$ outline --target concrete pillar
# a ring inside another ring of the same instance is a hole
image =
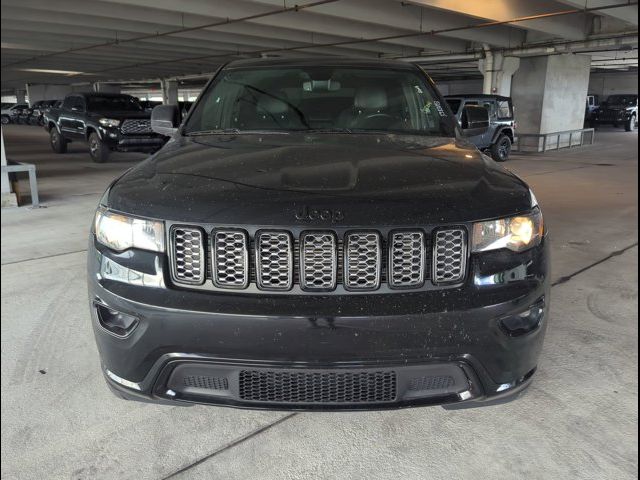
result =
[[[512,93],[519,133],[542,134],[581,129],[584,125],[585,103],[589,81],[591,58],[585,55],[563,54],[550,56],[521,58],[520,66],[513,78]]]
[[[2,207],[13,206],[17,206],[17,199],[15,193],[11,192],[11,187],[8,176],[9,173],[3,172],[0,174],[1,186],[1,200],[0,202]],[[3,130],[0,130],[1,150],[1,165],[6,167],[7,161],[5,151]]]
[[[26,90],[22,89],[16,89],[16,103],[20,104],[22,103],[26,103]]]
[[[178,84],[176,80],[162,80],[162,88],[163,104],[169,104],[178,105]]]
[[[517,57],[505,56],[501,53],[494,53],[486,52],[487,58],[479,60],[478,67],[484,76],[483,89],[483,93],[507,96],[511,96],[511,85],[513,76],[520,66],[520,58]]]

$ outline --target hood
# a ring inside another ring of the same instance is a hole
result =
[[[333,225],[354,226],[396,226],[464,222],[506,216],[525,211],[531,207],[528,188],[521,180],[481,154],[469,143],[449,138],[386,135],[298,134],[244,135],[178,137],[171,141],[157,154],[128,172],[111,187],[108,197],[109,207],[130,214],[177,221],[237,225],[279,225],[308,224],[312,227]],[[330,212],[321,219],[313,211]]]
[[[151,111],[113,111],[111,112],[90,112],[93,117],[100,118],[108,118],[120,120],[129,119],[151,119]]]

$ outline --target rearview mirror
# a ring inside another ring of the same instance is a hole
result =
[[[474,105],[466,105],[463,109],[461,116],[461,125],[462,131],[465,136],[472,136],[481,135],[487,132],[489,127],[489,112],[485,107]]]
[[[172,136],[177,130],[179,123],[179,111],[177,105],[159,105],[154,107],[151,114],[151,127],[154,132],[166,136]]]

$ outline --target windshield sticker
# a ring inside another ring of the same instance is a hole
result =
[[[442,117],[446,117],[446,114],[440,102],[438,101],[434,101],[433,104],[440,115]]]

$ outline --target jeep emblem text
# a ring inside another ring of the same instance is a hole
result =
[[[297,209],[295,215],[296,219],[302,221],[309,221],[320,220],[336,222],[344,219],[344,213],[340,210],[321,209],[311,208],[304,206]]]

